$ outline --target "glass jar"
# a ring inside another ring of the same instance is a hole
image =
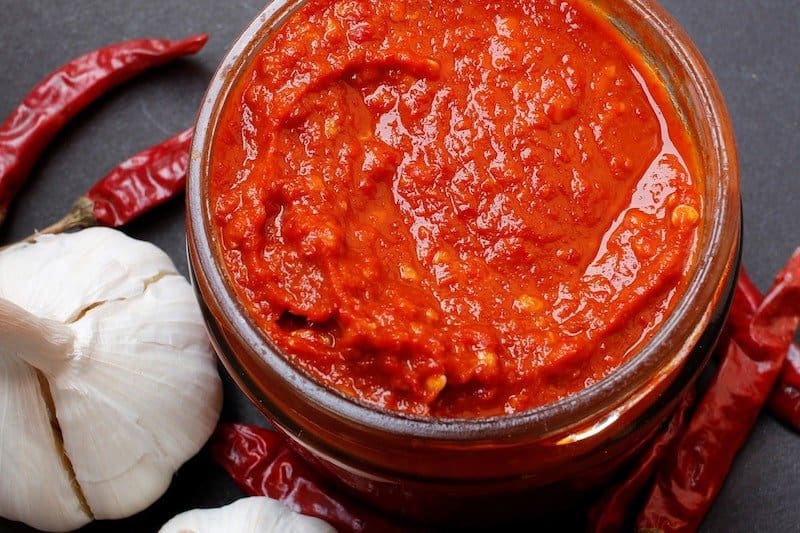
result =
[[[248,317],[227,277],[206,199],[210,149],[222,107],[232,86],[264,42],[303,0],[275,0],[260,14],[230,50],[211,83],[197,118],[187,190],[188,214],[187,226],[190,266],[215,348],[235,382],[281,433],[322,472],[337,480],[344,488],[387,512],[429,523],[471,523],[550,511],[605,483],[623,465],[661,428],[680,396],[706,364],[727,313],[739,260],[741,217],[737,158],[732,127],[720,90],[706,64],[681,27],[652,0],[596,0],[592,1],[638,49],[662,78],[700,155],[705,200],[702,220],[711,221],[700,228],[697,259],[689,271],[690,283],[675,309],[647,344],[611,375],[580,392],[549,405],[513,415],[471,420],[450,420],[411,417],[366,406],[321,385],[290,364]]]

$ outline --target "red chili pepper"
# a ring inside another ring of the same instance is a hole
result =
[[[674,456],[662,465],[656,478],[656,483],[637,521],[637,529],[670,532],[696,531],[724,482],[734,457],[744,442],[769,395],[780,373],[800,319],[800,250],[798,250],[781,273],[769,293],[753,315],[748,327],[739,327],[723,340],[724,354],[716,374],[696,410],[684,434],[679,441]],[[735,298],[746,297],[748,292],[738,291]]]
[[[774,416],[797,431],[800,431],[800,386],[796,384],[800,375],[800,347],[794,342],[790,347],[781,375],[770,397],[768,406]]]
[[[282,501],[295,511],[325,520],[342,532],[400,532],[402,528],[337,492],[319,478],[300,457],[288,447],[277,433],[263,428],[238,424],[221,424],[212,438],[211,448],[214,459],[226,470],[245,493],[255,496],[266,496]]]
[[[685,394],[665,429],[648,446],[647,450],[623,481],[607,490],[603,495],[589,510],[587,531],[598,533],[615,533],[626,530],[634,518],[631,513],[632,506],[650,482],[663,459],[672,452],[683,432],[696,396],[693,389]]]
[[[121,163],[99,181],[83,196],[76,201],[68,214],[59,221],[38,233],[59,233],[75,228],[102,225],[112,227],[119,227],[181,193],[185,187],[192,133],[191,128],[170,138],[135,155]]]
[[[56,70],[34,87],[0,127],[0,225],[4,219],[9,205],[20,188],[41,152],[58,131],[79,112],[106,92],[146,70],[181,56],[195,53],[203,47],[207,40],[208,35],[196,35],[180,41],[153,39],[133,40],[111,45],[89,53],[73,60]]]
[[[800,432],[800,348],[796,343],[792,343],[789,349],[787,357],[777,383],[771,394],[768,405],[773,415]],[[763,300],[763,296],[748,275],[746,271],[741,269],[737,284],[735,302],[725,329],[742,345],[747,335],[748,326],[756,310]]]

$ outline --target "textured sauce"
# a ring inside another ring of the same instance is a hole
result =
[[[660,80],[609,23],[584,2],[535,0],[488,2],[480,0],[310,0],[265,43],[230,93],[213,143],[208,203],[229,277],[251,317],[289,359],[323,384],[374,405],[415,415],[469,418],[511,413],[546,404],[580,390],[613,372],[643,344],[666,318],[682,292],[694,253],[702,203],[695,171],[697,155]]]

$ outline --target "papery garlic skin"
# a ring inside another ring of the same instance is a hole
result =
[[[53,479],[37,469],[16,469],[13,482],[0,482],[0,515],[52,531],[71,530],[95,518],[111,519],[128,516],[146,508],[165,492],[175,471],[201,448],[213,431],[221,408],[222,392],[216,364],[193,290],[164,253],[151,244],[132,239],[117,231],[100,227],[71,234],[39,237],[36,243],[16,246],[0,253],[0,334],[0,344],[13,345],[7,354],[0,347],[0,357],[30,370],[24,380],[28,398],[39,389],[34,366],[45,379],[63,441],[64,462],[49,423],[27,439],[24,453],[45,458],[44,464],[60,470]],[[5,478],[7,461],[15,459],[15,435],[23,434],[26,417],[3,417],[0,403],[0,477]],[[7,507],[21,487],[34,498],[30,509],[19,503]],[[61,506],[39,500],[34,496],[51,489]],[[14,387],[5,372],[0,375],[0,395]],[[49,415],[43,398],[26,399],[33,405],[44,406],[44,420]],[[92,515],[80,514],[80,499],[84,499]],[[25,327],[13,327],[20,319]],[[75,485],[68,483],[74,473]]]
[[[335,529],[322,520],[296,513],[279,501],[264,497],[251,497],[241,499],[227,506],[213,509],[197,509],[177,515],[160,529],[158,533],[335,533]]]
[[[90,311],[70,327],[76,334],[77,357],[73,365],[50,379],[58,420],[62,429],[65,449],[87,501],[96,518],[109,519],[124,517],[147,507],[166,490],[175,471],[207,441],[217,422],[221,405],[221,394],[215,360],[209,357],[209,342],[194,294],[183,277],[172,275],[147,285],[142,294],[119,301],[112,301]],[[86,433],[82,420],[96,420],[94,433]],[[128,364],[128,373],[118,370]],[[160,320],[151,319],[157,313]]]
[[[37,236],[35,243],[21,243],[0,252],[0,296],[20,306],[37,316],[63,322],[70,322],[91,305],[104,301],[122,299],[139,294],[143,291],[145,283],[164,273],[178,275],[174,264],[166,254],[151,243],[133,239],[118,231],[104,228],[92,228],[69,234]]]
[[[47,406],[42,396],[35,369],[4,352],[0,341],[0,441],[0,515],[24,522],[38,529],[50,531],[75,529],[91,521],[91,517],[82,507],[78,496],[73,490],[68,472],[62,463],[60,452],[56,446],[56,437],[50,424]],[[31,478],[46,480],[42,485],[25,482]]]

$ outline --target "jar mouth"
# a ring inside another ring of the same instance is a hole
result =
[[[614,406],[631,397],[657,375],[685,360],[713,318],[713,304],[724,298],[724,289],[735,275],[732,266],[738,253],[740,215],[737,156],[730,120],[720,91],[709,68],[689,38],[673,19],[654,0],[594,1],[628,39],[643,46],[646,59],[660,71],[680,75],[682,88],[693,102],[692,115],[702,126],[710,164],[699,165],[706,171],[706,219],[713,222],[702,227],[694,262],[689,272],[691,279],[674,309],[647,343],[608,376],[580,391],[549,404],[512,414],[470,419],[422,417],[383,409],[323,386],[289,361],[251,319],[238,298],[219,255],[219,245],[209,212],[207,186],[210,152],[221,110],[234,83],[274,29],[303,4],[305,0],[274,0],[256,18],[233,45],[212,79],[197,117],[187,184],[187,222],[190,238],[190,264],[204,275],[216,304],[244,346],[250,347],[261,360],[315,406],[359,425],[402,436],[452,441],[485,440],[522,434],[538,438],[564,431],[597,417],[602,406]],[[655,56],[641,37],[644,31],[657,37],[670,57]],[[623,6],[619,20],[605,8],[607,4]],[[633,17],[638,21],[635,27],[627,24]]]

